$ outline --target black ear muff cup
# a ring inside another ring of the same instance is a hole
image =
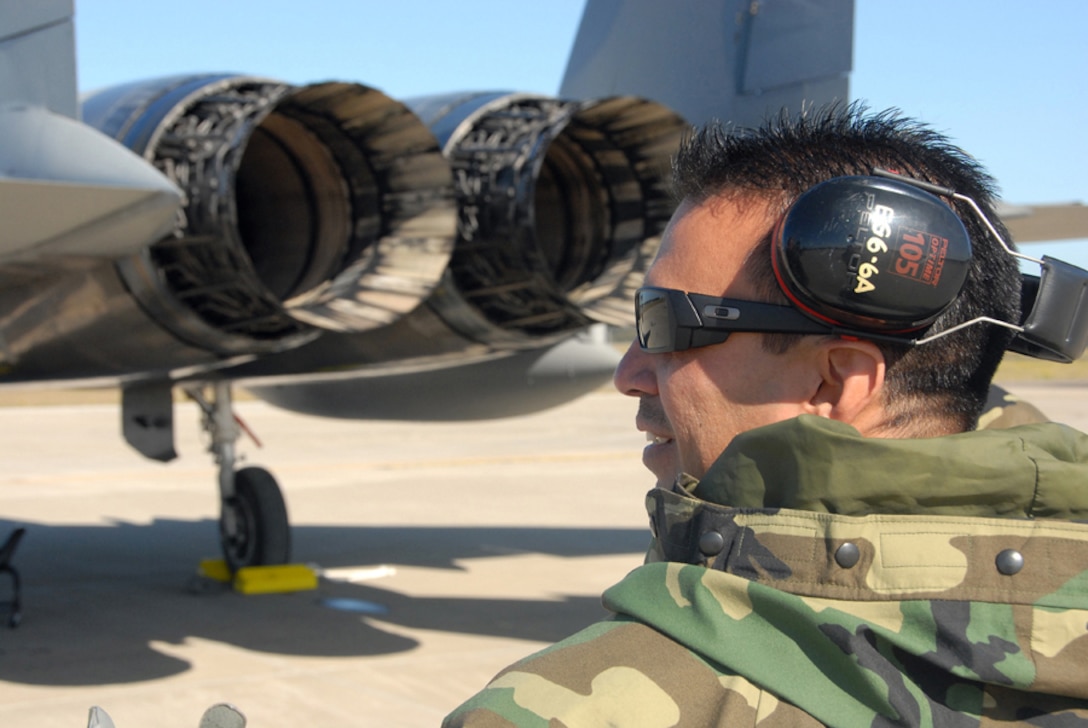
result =
[[[841,327],[888,334],[916,331],[930,324],[957,297],[967,276],[971,258],[971,242],[962,221],[942,199],[904,182],[879,177],[858,176],[833,178],[806,191],[792,205],[775,230],[772,259],[779,284],[795,306],[817,320]]]

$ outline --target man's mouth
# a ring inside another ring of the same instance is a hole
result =
[[[670,436],[649,431],[645,431],[647,443],[643,451],[642,458],[644,466],[656,476],[656,487],[668,488],[675,479],[680,470],[679,463],[679,456],[675,440]]]

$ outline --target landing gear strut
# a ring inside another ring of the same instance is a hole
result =
[[[220,537],[225,560],[232,571],[244,567],[287,563],[290,558],[290,530],[286,507],[281,491],[275,479],[267,470],[257,467],[248,467],[235,471],[235,443],[241,435],[242,427],[233,412],[230,383],[218,382],[213,385],[213,399],[209,401],[198,387],[185,390],[203,410],[202,426],[212,439],[209,448],[219,468],[219,486],[221,502]]]

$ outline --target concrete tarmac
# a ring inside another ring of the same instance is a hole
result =
[[[240,448],[247,462],[270,468],[285,490],[293,531],[294,559],[321,569],[316,591],[244,596],[195,578],[200,559],[218,556],[216,475],[192,405],[176,406],[179,459],[165,465],[144,460],[120,439],[118,407],[111,405],[0,408],[4,464],[0,477],[0,539],[18,525],[28,529],[14,560],[23,577],[24,621],[17,629],[0,628],[0,725],[42,728],[85,726],[90,705],[103,706],[119,728],[196,726],[204,709],[221,701],[238,705],[253,726],[432,726],[509,663],[575,631],[602,616],[599,593],[639,563],[648,538],[642,500],[651,483],[639,460],[643,439],[634,429],[635,400],[601,391],[547,413],[502,421],[460,424],[388,423],[328,420],[285,413],[258,402],[239,402],[238,412],[263,441],[263,449],[244,439]],[[1088,430],[1088,392],[1083,385],[1011,385],[1011,389],[1055,419]],[[9,580],[0,573],[0,600],[10,595]]]

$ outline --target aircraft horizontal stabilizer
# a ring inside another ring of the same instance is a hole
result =
[[[1081,203],[1033,205],[1000,205],[998,211],[1013,240],[1018,243],[1088,238],[1088,207]]]
[[[161,238],[172,228],[181,193],[166,177],[120,144],[85,125],[40,107],[10,104],[0,109],[0,186],[0,260],[17,255],[25,262],[43,255],[114,258],[133,253],[151,241]]]

